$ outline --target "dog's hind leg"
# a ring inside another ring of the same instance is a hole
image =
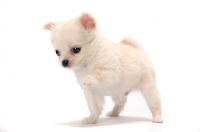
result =
[[[159,93],[154,79],[150,81],[149,82],[150,78],[148,81],[145,81],[142,83],[141,92],[145,98],[148,105],[151,111],[153,119],[152,117],[152,120],[153,122],[158,123],[162,123],[161,109],[161,105],[160,100]]]

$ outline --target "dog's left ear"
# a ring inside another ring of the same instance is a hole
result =
[[[92,29],[96,28],[96,24],[95,20],[90,14],[84,13],[83,13],[80,18],[80,21],[82,25],[85,29]]]
[[[44,30],[48,30],[51,31],[56,27],[56,23],[50,22],[46,24],[45,24],[43,28]]]

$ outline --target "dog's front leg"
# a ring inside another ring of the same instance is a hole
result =
[[[109,71],[101,69],[96,69],[87,76],[82,79],[81,81],[82,89],[84,90],[84,94],[91,114],[88,118],[83,119],[83,123],[86,124],[92,124],[97,123],[98,119],[99,119],[99,115],[100,115],[103,108],[104,101],[104,97],[103,96],[99,94],[94,92],[94,88],[96,84],[101,83],[101,81],[106,80],[107,80],[112,77],[107,76],[109,75]]]
[[[93,124],[97,123],[97,122],[99,118],[99,116],[101,112],[99,111],[97,101],[95,95],[92,91],[90,87],[86,87],[82,90],[84,90],[84,95],[88,105],[90,112],[91,113],[89,117],[83,119],[82,123],[87,124]]]
[[[119,78],[118,77],[113,75],[112,73],[116,73],[118,71],[114,71],[103,69],[96,69],[92,71],[91,74],[90,74],[84,78],[83,78],[81,82],[82,84],[87,86],[91,86],[96,83],[101,83],[102,81],[105,82],[110,82],[119,81]]]

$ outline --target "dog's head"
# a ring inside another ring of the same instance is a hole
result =
[[[55,50],[55,52],[57,55],[59,59],[60,64],[64,67],[69,67],[67,68],[75,67],[80,65],[84,65],[85,61],[90,55],[92,51],[91,44],[93,40],[94,40],[96,35],[95,36],[96,23],[93,17],[86,13],[82,13],[79,17],[66,22],[51,22],[44,25],[44,29],[50,31],[51,35],[51,41]]]

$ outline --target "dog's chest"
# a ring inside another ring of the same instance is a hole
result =
[[[78,68],[74,70],[74,73],[77,79],[77,82],[80,83],[82,79],[91,73],[91,69],[86,66],[84,66],[79,68]]]

